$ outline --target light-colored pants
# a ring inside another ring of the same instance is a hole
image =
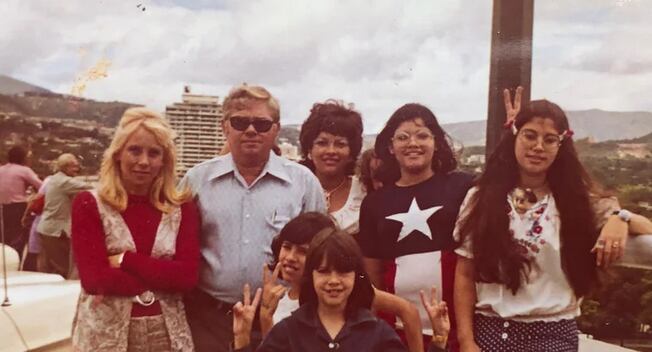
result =
[[[162,315],[157,316],[135,317],[130,320],[128,339],[128,352],[164,352],[171,351],[170,339],[166,328],[164,319]]]

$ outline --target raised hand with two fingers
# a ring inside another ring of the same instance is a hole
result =
[[[245,284],[243,292],[243,301],[237,302],[233,308],[233,322],[234,346],[236,349],[246,347],[250,342],[250,338],[253,322],[257,308],[261,298],[262,293],[262,289],[258,288],[255,293],[253,300],[251,298],[251,289],[249,284]]]
[[[433,343],[439,347],[444,348],[447,342],[449,332],[451,326],[446,302],[437,300],[437,294],[436,287],[432,285],[430,292],[430,298],[428,299],[425,292],[421,289],[420,294],[422,304],[428,314],[433,330]]]
[[[260,316],[261,332],[264,337],[267,334],[274,324],[273,320],[273,316],[278,306],[279,301],[283,297],[287,290],[286,287],[278,283],[278,279],[281,266],[278,262],[272,273],[267,265],[263,265],[263,287],[262,300],[260,312]]]
[[[523,87],[519,85],[516,89],[513,103],[511,97],[511,93],[509,89],[504,89],[503,93],[506,115],[504,126],[513,130],[514,130],[513,124],[517,115],[521,109]]]
[[[263,267],[263,289],[261,310],[267,310],[273,315],[278,306],[278,303],[288,289],[277,282],[280,272],[281,264],[277,263],[272,273],[266,264]]]

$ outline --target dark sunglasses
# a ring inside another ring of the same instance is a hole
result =
[[[267,118],[257,117],[249,117],[233,116],[229,118],[231,126],[236,130],[241,131],[245,131],[252,124],[256,132],[261,133],[268,132],[275,122]]]

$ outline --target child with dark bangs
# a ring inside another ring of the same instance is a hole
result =
[[[370,310],[374,297],[374,289],[364,270],[360,249],[354,239],[348,233],[331,228],[325,228],[315,235],[308,250],[300,286],[299,309],[273,327],[256,351],[315,351],[328,350],[351,351],[407,351],[396,333],[383,321],[376,318]],[[262,290],[258,289],[252,301],[248,284],[244,290],[244,302],[238,302],[234,307],[234,346],[237,351],[251,351],[249,336],[256,308],[260,300]],[[450,328],[446,305],[442,302],[437,302],[434,288],[429,301],[422,292],[422,302],[429,314],[433,329],[440,335],[447,335]],[[439,341],[430,345],[428,351],[443,351],[447,343]]]

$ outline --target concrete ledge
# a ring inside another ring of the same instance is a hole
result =
[[[647,235],[630,236],[627,242],[623,258],[615,265],[648,270],[652,270],[652,234],[645,234]]]

